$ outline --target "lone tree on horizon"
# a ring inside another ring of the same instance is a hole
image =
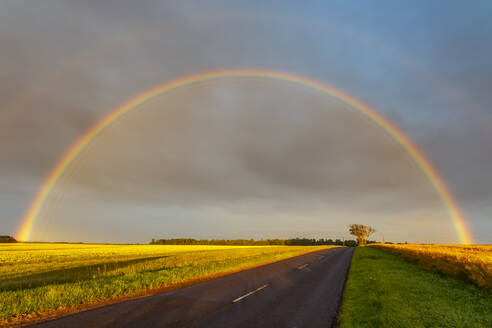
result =
[[[357,240],[359,246],[363,246],[366,245],[366,238],[373,234],[376,230],[374,228],[360,224],[350,224],[349,227],[350,234],[356,236]]]

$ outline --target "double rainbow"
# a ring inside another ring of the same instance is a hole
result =
[[[141,94],[113,110],[106,116],[84,133],[69,149],[52,169],[34,198],[21,222],[16,235],[19,240],[26,241],[30,239],[34,223],[44,203],[54,187],[62,176],[67,168],[77,157],[84,148],[102,131],[138,105],[162,93],[171,91],[177,88],[204,81],[215,79],[235,77],[261,77],[292,82],[329,94],[345,102],[366,116],[383,129],[403,147],[423,171],[439,195],[451,219],[462,244],[472,244],[472,237],[466,226],[464,217],[451,193],[437,171],[418,148],[394,125],[374,110],[352,97],[332,87],[310,79],[290,74],[280,72],[263,70],[220,70],[188,76],[163,84]]]

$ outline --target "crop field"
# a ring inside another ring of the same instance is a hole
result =
[[[270,262],[334,246],[182,246],[160,245],[99,245],[77,244],[38,244],[20,243],[18,244],[0,244],[0,325],[9,325],[72,312],[92,306],[112,302],[129,297],[150,294],[154,292],[179,287],[195,281],[202,281],[213,277]]]
[[[471,281],[480,287],[490,289],[492,286],[492,245],[475,245],[471,246],[467,245],[428,245],[410,244],[406,245],[388,244],[376,244],[371,247],[376,247],[380,249],[385,250],[411,261],[417,262],[422,269],[437,271],[450,276]]]

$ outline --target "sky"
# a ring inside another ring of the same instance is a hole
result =
[[[363,102],[397,126],[416,145],[439,172],[466,217],[466,223],[476,243],[492,243],[492,92],[492,29],[490,1],[268,1],[37,1],[5,0],[0,3],[0,234],[15,235],[24,215],[49,172],[80,136],[115,108],[151,88],[182,77],[203,72],[243,68],[285,72],[329,84]],[[377,230],[372,239],[400,242],[458,243],[459,237],[434,187],[406,151],[382,129],[339,99],[300,84],[261,77],[229,77],[185,86],[147,100],[102,132],[79,154],[50,193],[33,226],[31,241],[147,242],[152,238],[351,238],[346,225],[353,223],[369,224]]]

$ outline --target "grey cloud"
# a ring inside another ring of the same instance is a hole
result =
[[[242,6],[175,2],[162,4],[128,1],[113,4],[97,1],[78,2],[44,1],[42,5],[15,1],[0,3],[0,39],[3,58],[0,68],[0,136],[0,193],[5,204],[16,203],[6,210],[7,218],[0,228],[11,230],[34,194],[34,190],[71,144],[113,108],[143,91],[177,77],[203,71],[241,66],[284,70],[328,82],[372,105],[403,129],[432,160],[481,231],[489,229],[483,218],[491,212],[483,206],[492,194],[489,94],[486,85],[491,66],[485,59],[490,50],[485,20],[476,18],[474,8],[437,17],[427,5],[418,4],[410,11],[396,10],[389,1],[381,11],[356,11],[349,4],[318,9],[288,5],[279,9],[262,3]],[[368,216],[399,237],[397,229],[385,224],[391,219],[411,222],[427,215],[436,222],[427,229],[431,231],[448,219],[432,187],[405,152],[377,127],[336,100],[284,82],[237,79],[181,89],[150,101],[99,136],[69,169],[39,221],[46,223],[44,237],[56,238],[55,225],[66,219],[68,225],[93,215],[92,221],[119,220],[133,227],[131,217],[142,213],[139,242],[148,238],[147,232],[163,228],[159,216],[187,218],[186,225],[173,224],[171,231],[181,232],[194,224],[206,234],[206,221],[223,223],[228,215],[240,210],[235,222],[250,214],[294,218],[315,208],[326,212],[313,214],[312,227],[302,227],[306,231],[345,231],[344,221]],[[223,234],[235,231],[261,231],[231,223]],[[452,17],[457,14],[466,22],[460,32]],[[456,238],[446,225],[442,240]],[[417,226],[410,234],[417,240],[422,232]],[[420,19],[419,29],[410,28],[416,17]],[[478,33],[472,23],[477,19],[482,29]],[[120,240],[130,238],[121,227]],[[326,225],[321,224],[323,215],[331,217]],[[294,231],[296,220],[285,231]],[[263,230],[274,231],[273,223]]]
[[[294,86],[287,82],[273,82],[262,79],[231,79],[203,86],[194,86],[151,100],[105,131],[81,155],[63,182],[65,193],[71,193],[70,188],[90,190],[85,201],[98,201],[101,196],[112,202],[188,206],[223,206],[246,203],[261,207],[266,203],[274,207],[293,208],[328,207],[332,204],[350,207],[357,211],[368,209],[385,212],[387,206],[393,210],[417,207],[441,207],[440,203],[430,183],[404,150],[381,129],[345,104],[326,95],[313,95],[308,90]]]

